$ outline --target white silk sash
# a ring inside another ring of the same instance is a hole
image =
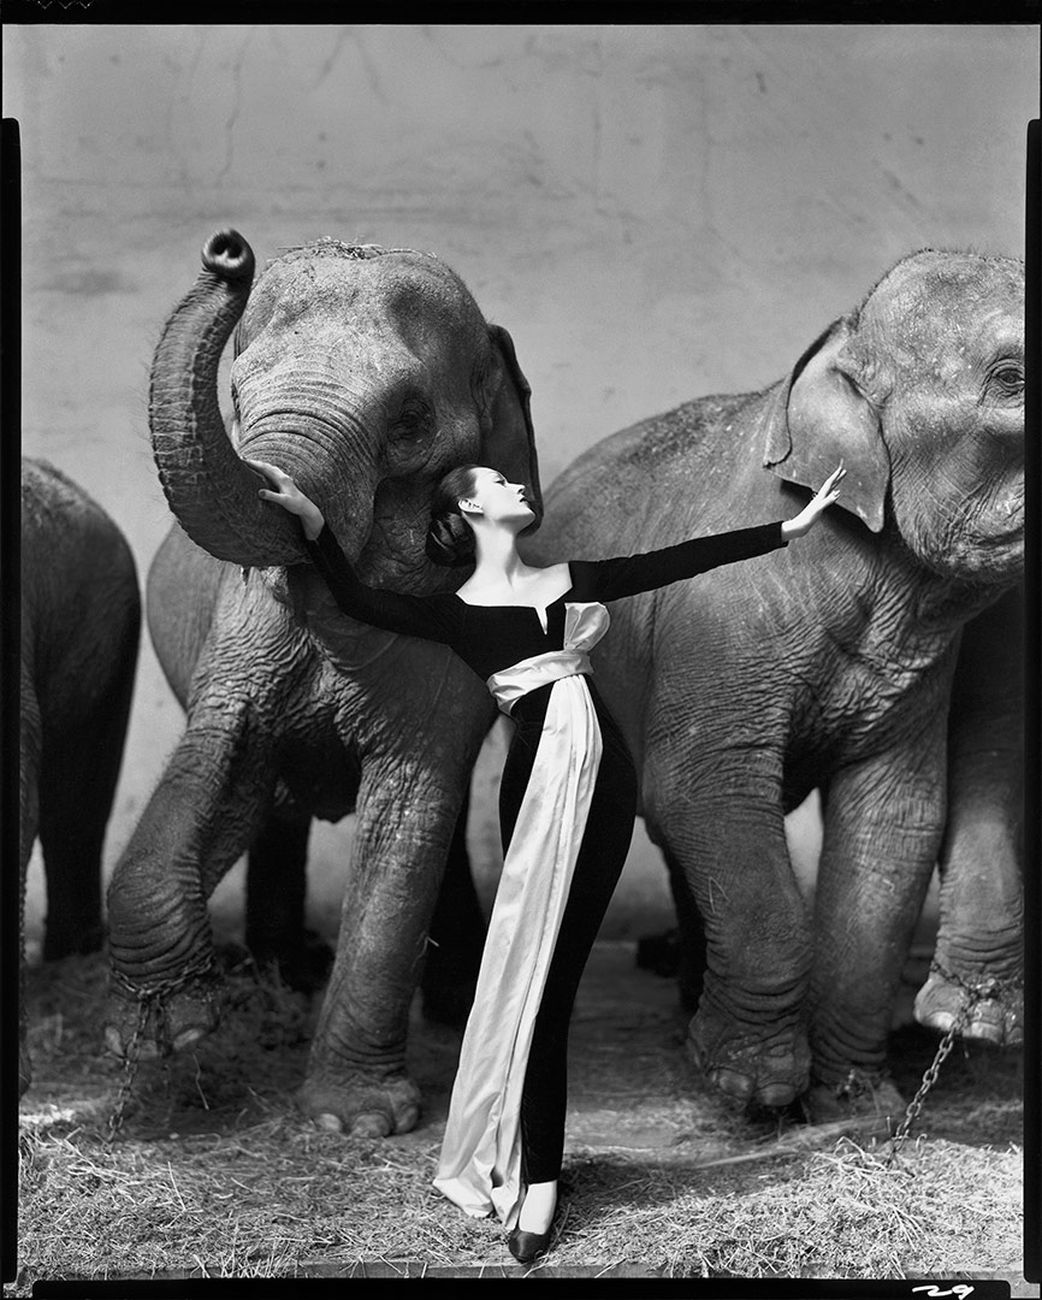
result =
[[[592,672],[589,656],[584,653],[572,650],[563,649],[559,651],[547,652],[519,662],[489,677],[486,684],[502,712],[510,714],[515,703],[525,695],[545,684],[574,675]]]
[[[600,604],[566,606],[565,650],[533,657],[489,678],[489,685],[505,713],[526,691],[553,682],[533,766],[506,854],[488,928],[474,1000],[462,1043],[435,1186],[469,1215],[480,1218],[494,1212],[509,1230],[514,1226],[522,1199],[520,1111],[523,1087],[534,1026],[589,811],[602,750],[600,727],[580,663],[588,662],[584,651],[606,631],[608,614]]]

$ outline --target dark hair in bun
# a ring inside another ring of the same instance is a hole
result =
[[[459,500],[470,496],[474,489],[474,471],[480,467],[474,464],[465,464],[454,469],[444,476],[432,496],[430,522],[425,543],[426,554],[436,564],[451,567],[461,567],[474,562],[475,548],[473,531],[460,509]]]

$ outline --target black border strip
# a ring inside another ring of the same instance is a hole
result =
[[[2,281],[0,328],[0,738],[0,925],[0,981],[5,1050],[0,1053],[0,1266],[4,1282],[15,1278],[18,1168],[18,1051],[5,1049],[17,1046],[19,1017],[21,884],[18,862],[19,792],[18,737],[20,709],[20,478],[21,428],[21,156],[19,125],[14,119],[3,118],[0,142],[0,274]]]

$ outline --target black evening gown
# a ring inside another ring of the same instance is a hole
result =
[[[578,984],[627,854],[635,816],[638,782],[625,740],[593,685],[588,654],[611,622],[603,604],[786,546],[779,521],[711,536],[633,556],[569,563],[571,587],[544,609],[527,606],[473,606],[451,592],[417,597],[362,585],[328,527],[307,548],[343,612],[384,630],[446,643],[481,677],[515,726],[502,776],[499,809],[504,858],[473,1004],[462,1046],[435,1186],[471,1216],[494,1214],[513,1228],[528,1184],[557,1180],[563,1157],[568,1026]]]

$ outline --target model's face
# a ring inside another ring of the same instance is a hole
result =
[[[467,514],[477,513],[493,522],[508,524],[513,523],[529,524],[534,516],[534,512],[527,499],[527,487],[523,484],[509,482],[499,471],[486,467],[478,467],[473,474],[473,486],[470,496],[461,499],[461,506]]]

